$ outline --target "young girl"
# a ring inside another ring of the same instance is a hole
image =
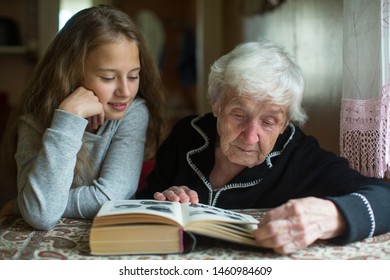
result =
[[[14,158],[18,192],[16,202],[13,208],[14,214],[21,214],[30,225],[36,228],[46,230],[52,228],[61,217],[93,218],[103,203],[108,200],[132,198],[136,191],[144,155],[145,142],[147,151],[154,151],[161,139],[163,95],[161,82],[157,69],[141,33],[126,14],[112,7],[100,5],[80,11],[72,17],[54,39],[35,71],[23,95],[22,109],[17,124],[13,126],[14,134],[8,134],[9,139],[17,137],[17,145],[12,149],[7,149]]]

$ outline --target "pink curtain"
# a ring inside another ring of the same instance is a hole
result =
[[[344,16],[343,67],[343,97],[341,102],[340,123],[340,154],[349,160],[351,167],[365,175],[379,178],[390,177],[390,114],[389,51],[389,0],[344,0]]]

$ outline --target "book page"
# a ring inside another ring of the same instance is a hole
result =
[[[138,214],[145,216],[148,215],[153,215],[167,218],[176,221],[178,224],[183,225],[183,220],[181,210],[180,203],[176,202],[165,201],[149,200],[115,200],[113,201],[109,201],[104,204],[97,214],[95,218],[101,218],[105,217],[126,215],[127,216],[132,215],[136,216]]]
[[[218,221],[239,224],[247,224],[245,223],[253,224],[257,224],[260,222],[251,216],[241,213],[207,205],[199,203],[198,204],[186,203],[182,203],[181,206],[182,206],[183,220],[184,224],[188,224],[192,222],[203,221]]]
[[[232,242],[254,246],[261,246],[256,243],[252,233],[257,227],[257,226],[253,224],[244,224],[220,223],[201,223],[201,222],[189,228],[190,232],[202,235]]]

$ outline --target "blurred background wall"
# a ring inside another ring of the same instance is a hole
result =
[[[305,131],[316,136],[323,147],[337,154],[339,153],[339,114],[342,84],[342,41],[343,19],[343,0],[156,0],[108,0],[104,1],[82,0],[0,0],[0,22],[7,21],[15,22],[19,38],[11,44],[2,25],[0,28],[0,119],[1,126],[6,121],[8,111],[19,104],[21,91],[37,61],[63,22],[74,12],[86,6],[102,3],[112,4],[129,14],[140,26],[147,38],[154,53],[165,85],[167,89],[168,111],[173,123],[185,115],[209,111],[209,104],[206,98],[207,76],[211,63],[220,56],[229,51],[238,43],[263,38],[269,39],[285,47],[301,66],[306,79],[304,106],[309,116]]]

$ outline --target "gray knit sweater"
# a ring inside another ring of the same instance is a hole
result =
[[[44,131],[40,130],[38,125],[28,116],[22,116],[19,123],[19,136],[17,150],[15,157],[18,170],[17,178],[18,192],[17,205],[15,211],[21,214],[30,225],[36,228],[46,230],[52,228],[61,217],[84,218],[93,218],[104,202],[108,200],[132,198],[137,189],[142,164],[148,119],[148,111],[144,101],[138,98],[134,100],[123,119],[114,121],[106,120],[104,124],[100,126],[96,134],[86,132],[87,120],[67,112],[59,110],[55,111],[52,121],[51,126]],[[86,144],[92,160],[92,173],[94,178],[83,178],[86,183],[79,185],[73,180],[77,154],[84,140]]]

